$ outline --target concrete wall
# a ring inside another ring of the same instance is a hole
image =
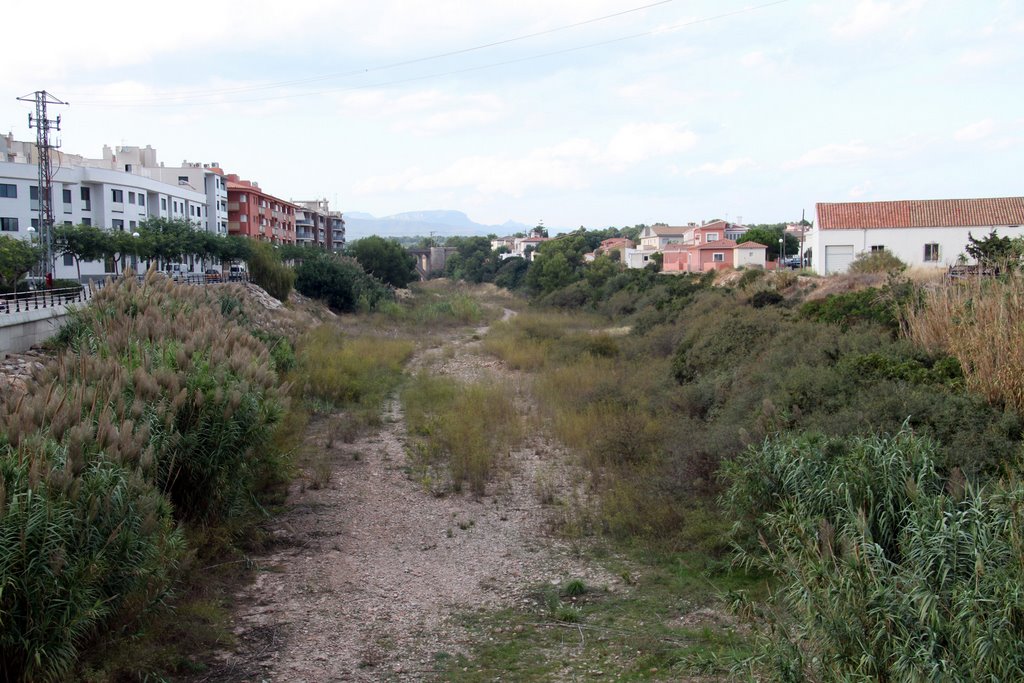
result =
[[[27,350],[33,346],[39,344],[55,334],[64,323],[67,317],[68,305],[57,306],[15,313],[0,313],[0,355],[7,353],[19,353]]]

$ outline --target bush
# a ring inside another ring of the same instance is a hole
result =
[[[165,600],[186,549],[176,519],[198,524],[250,517],[260,485],[285,474],[281,454],[267,445],[284,403],[266,348],[234,319],[225,319],[217,293],[149,276],[145,283],[121,279],[103,288],[86,307],[76,309],[59,337],[60,359],[35,378],[33,389],[23,395],[11,392],[0,397],[0,676],[4,680],[67,680],[81,645],[98,635],[127,627]]]
[[[355,258],[366,272],[386,284],[399,288],[405,288],[409,283],[418,279],[415,266],[417,259],[395,240],[386,240],[378,236],[369,236],[353,242],[348,249],[348,253]]]
[[[393,292],[376,279],[366,273],[356,260],[324,254],[317,257],[304,260],[297,270],[295,283],[297,291],[306,296],[322,300],[334,309],[345,312],[351,312],[357,310],[374,310],[381,304],[394,299]]]
[[[812,436],[777,439],[751,449],[725,469],[730,486],[723,501],[761,540],[762,549],[743,550],[739,558],[750,567],[772,572],[781,584],[764,610],[746,606],[759,627],[755,653],[743,668],[777,680],[1017,680],[1024,676],[1024,625],[1018,617],[1024,607],[1019,588],[1024,578],[1024,548],[1019,507],[1024,500],[1024,485],[1017,479],[977,487],[955,473],[947,479],[936,469],[934,444],[904,431],[890,438],[825,439]]]
[[[805,318],[819,322],[839,325],[845,329],[854,324],[868,322],[879,324],[895,332],[899,329],[899,320],[897,316],[898,305],[877,288],[869,287],[862,290],[847,293],[830,295],[823,299],[806,302],[799,310]]]
[[[849,267],[849,273],[854,274],[900,272],[906,269],[906,264],[888,250],[862,252],[852,261]]]
[[[286,301],[295,281],[295,274],[293,270],[282,263],[279,255],[269,243],[254,241],[250,247],[250,252],[247,258],[247,264],[251,281],[264,289],[272,296],[282,301]]]

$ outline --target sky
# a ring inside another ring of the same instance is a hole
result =
[[[35,46],[38,9],[25,2],[4,9],[5,68],[0,71],[0,131],[31,141],[26,115],[33,107],[15,98],[43,88],[71,105],[50,110],[62,115],[62,150],[98,158],[104,145],[152,145],[163,163],[214,162],[284,199],[328,198],[335,209],[384,215],[431,209],[462,210],[479,223],[519,222],[571,229],[716,219],[761,223],[813,218],[815,202],[1010,196],[1022,194],[1024,146],[1024,3],[1014,0],[439,0],[318,0],[143,3],[117,0],[86,3],[56,0],[45,5],[45,43]]]

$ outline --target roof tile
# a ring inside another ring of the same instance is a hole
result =
[[[823,230],[836,229],[952,227],[994,227],[1024,224],[1024,197],[934,200],[917,200],[835,203],[817,203],[818,227]]]

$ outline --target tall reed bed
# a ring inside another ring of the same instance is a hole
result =
[[[928,290],[924,297],[924,306],[904,310],[903,332],[914,342],[931,351],[949,353],[960,361],[968,387],[994,404],[1007,406],[1024,416],[1024,275],[1012,274],[999,279],[977,278],[948,283]]]
[[[57,362],[36,377],[28,393],[0,398],[0,676],[5,680],[67,680],[83,644],[99,634],[129,624],[166,599],[186,550],[179,522],[214,523],[249,513],[260,484],[281,474],[281,456],[266,446],[286,402],[266,347],[235,320],[224,317],[220,292],[185,287],[151,276],[143,284],[129,279],[107,285],[88,307],[78,310],[58,338],[61,348]]]
[[[514,403],[514,396],[510,387],[485,383],[463,384],[453,379],[420,373],[402,391],[402,400],[413,445],[413,457],[421,477],[433,489],[436,482],[445,482],[457,491],[466,485],[475,495],[483,495],[487,484],[501,458],[523,438],[523,425]]]

